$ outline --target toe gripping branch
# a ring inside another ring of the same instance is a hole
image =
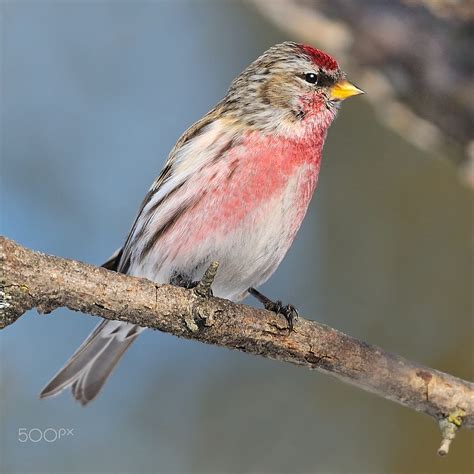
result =
[[[291,333],[294,327],[294,321],[298,320],[299,313],[293,305],[283,305],[280,299],[274,302],[254,288],[249,288],[248,292],[253,296],[261,303],[262,303],[265,309],[284,316],[288,323],[288,328]]]

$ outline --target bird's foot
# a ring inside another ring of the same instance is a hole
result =
[[[274,302],[270,301],[267,305],[263,306],[268,310],[274,312],[274,313],[283,315],[287,321],[289,331],[292,332],[294,327],[294,323],[298,318],[299,315],[297,310],[294,306],[290,304],[284,306],[281,301],[278,300]]]
[[[293,305],[283,305],[280,300],[275,301],[275,302],[271,300],[257,290],[253,288],[249,288],[249,293],[262,303],[265,309],[284,316],[288,324],[288,328],[291,333],[294,327],[294,321],[298,320],[299,313]]]

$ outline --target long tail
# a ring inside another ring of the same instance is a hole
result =
[[[118,362],[133,342],[144,329],[132,324],[103,320],[81,345],[65,365],[41,391],[40,398],[44,398],[56,395],[66,388],[71,387],[73,395],[83,406],[96,397]],[[103,265],[106,269],[116,270],[120,256],[120,249]]]
[[[96,397],[109,376],[122,356],[143,329],[132,324],[103,320],[82,344],[65,365],[43,389],[40,394],[40,399],[56,395],[66,388],[71,387],[73,395],[83,406]]]

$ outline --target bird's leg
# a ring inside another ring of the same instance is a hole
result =
[[[288,328],[290,332],[293,330],[294,321],[298,319],[298,312],[294,306],[290,305],[283,305],[280,299],[274,302],[254,288],[249,288],[247,291],[266,307],[264,308],[277,314],[282,314],[288,322]]]

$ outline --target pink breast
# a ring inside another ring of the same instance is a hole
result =
[[[245,218],[253,211],[263,207],[265,203],[283,194],[288,184],[297,173],[298,179],[292,190],[295,194],[294,202],[298,208],[294,218],[295,233],[299,226],[315,188],[320,165],[322,142],[301,143],[282,140],[264,139],[251,135],[241,144],[230,149],[222,159],[217,161],[200,176],[196,176],[193,185],[197,189],[202,189],[201,198],[194,203],[191,211],[186,213],[178,224],[182,230],[193,228],[191,241],[200,241],[211,235],[223,235],[230,232],[242,223]]]

